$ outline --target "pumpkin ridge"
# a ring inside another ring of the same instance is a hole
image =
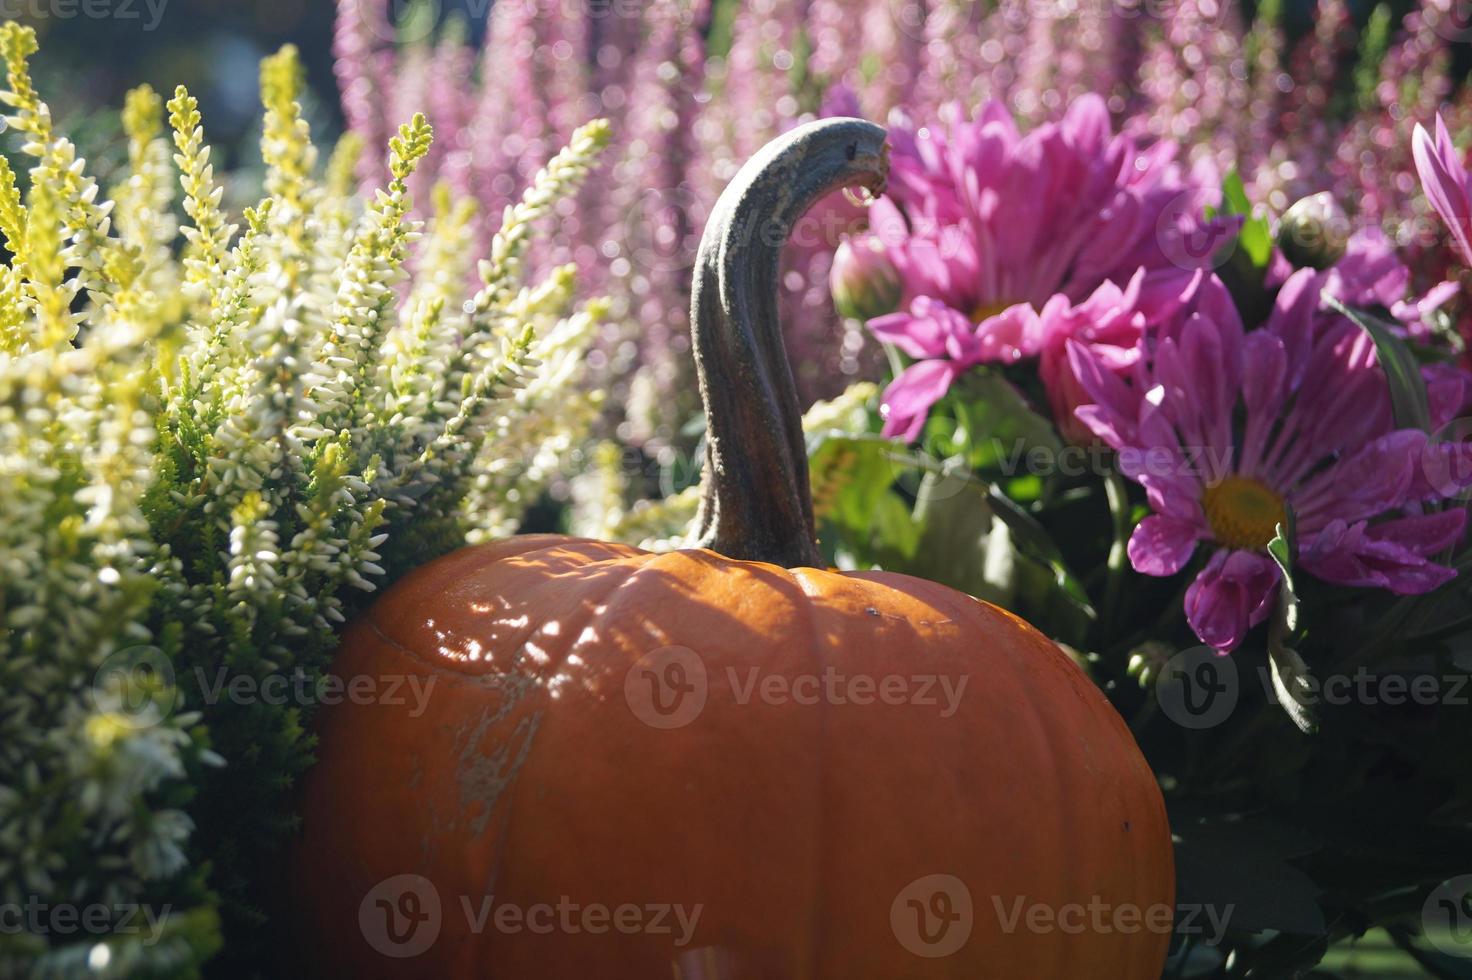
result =
[[[826,698],[818,698],[817,739],[818,750],[815,762],[818,778],[817,802],[813,809],[814,819],[812,838],[818,842],[814,857],[814,894],[810,912],[809,945],[805,966],[811,975],[819,975],[821,970],[820,956],[826,948],[825,911],[828,905],[825,884],[832,875],[828,870],[833,860],[833,838],[823,830],[830,825],[829,816],[832,795],[830,746],[831,734],[830,716],[831,708]],[[819,611],[829,595],[821,586],[823,578],[807,574],[816,571],[820,577],[829,574],[815,569],[796,567],[782,570],[808,601],[804,613],[815,675],[821,676],[827,660],[823,638],[820,632]]]
[[[1028,663],[1024,657],[1007,657],[1007,670],[1014,676],[1022,697],[1029,707],[1023,714],[1029,721],[1034,738],[1044,746],[1043,756],[1048,761],[1034,777],[1047,783],[1047,797],[1055,804],[1043,814],[1032,817],[1048,827],[1045,838],[1054,842],[1062,859],[1055,864],[1054,880],[1045,887],[1056,888],[1062,885],[1061,895],[1081,895],[1076,883],[1080,875],[1080,865],[1069,818],[1079,819],[1088,812],[1089,801],[1074,801],[1054,762],[1062,756],[1058,734],[1049,716],[1048,705],[1040,704],[1037,689],[1038,665]],[[1061,943],[1049,946],[1053,960],[1048,976],[1064,976],[1070,957],[1068,947]],[[1020,830],[1027,834],[1037,831],[1034,825]],[[1113,970],[1103,969],[1101,975],[1114,976]],[[1072,669],[1073,664],[1061,665],[1065,670]],[[1085,803],[1081,809],[1077,802]]]

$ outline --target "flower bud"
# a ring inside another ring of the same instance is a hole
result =
[[[1301,199],[1292,205],[1282,217],[1278,233],[1278,244],[1286,258],[1296,267],[1308,267],[1321,270],[1331,267],[1345,254],[1349,237],[1349,218],[1330,193],[1322,192]]]
[[[882,243],[871,235],[845,239],[835,252],[830,275],[830,288],[837,311],[845,318],[866,320],[892,312],[897,308],[902,296],[902,287],[898,272],[886,254]]]

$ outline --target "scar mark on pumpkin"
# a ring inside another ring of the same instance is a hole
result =
[[[482,809],[471,818],[471,831],[476,837],[484,832],[501,794],[513,784],[529,753],[541,720],[541,712],[534,712],[520,720],[508,739],[500,742],[488,753],[481,751],[480,745],[487,731],[496,719],[488,712],[467,739],[458,759],[456,774],[461,806],[466,807],[473,803],[480,803]]]
[[[936,620],[915,618],[902,614],[882,611],[872,606],[864,609],[868,615],[890,621],[924,627],[933,627],[955,625],[957,621],[949,618]]]

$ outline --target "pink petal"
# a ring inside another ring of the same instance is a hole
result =
[[[1201,528],[1185,520],[1154,514],[1143,519],[1133,532],[1128,544],[1128,555],[1135,570],[1142,574],[1163,577],[1173,575],[1183,567],[1194,552],[1197,540],[1204,535]]]
[[[1427,387],[1432,427],[1436,429],[1446,425],[1463,413],[1472,397],[1472,374],[1448,364],[1432,364],[1423,366],[1422,375]]]
[[[1083,406],[1075,411],[1076,417],[1113,448],[1118,449],[1134,440],[1137,426],[1136,420],[1139,406],[1138,396],[1122,381],[1102,365],[1091,350],[1074,340],[1068,340],[1066,346],[1068,363],[1073,376],[1094,404],[1088,412]]]
[[[1450,148],[1444,125],[1438,114],[1438,146],[1433,146],[1431,138],[1424,128],[1418,124],[1413,132],[1412,151],[1414,162],[1428,200],[1447,224],[1464,259],[1472,264],[1472,245],[1468,232],[1469,210],[1465,187],[1466,175],[1452,154],[1447,153]]]
[[[1291,387],[1297,387],[1308,367],[1314,339],[1315,316],[1320,304],[1321,276],[1312,269],[1303,269],[1294,273],[1281,288],[1275,300],[1266,327],[1282,339],[1287,356]]]
[[[1300,563],[1305,570],[1325,581],[1350,587],[1383,588],[1398,594],[1420,594],[1434,590],[1456,577],[1455,571],[1430,561],[1418,552],[1418,547],[1449,536],[1453,519],[1443,518],[1447,526],[1414,527],[1393,522],[1388,530],[1369,529],[1363,521],[1347,525],[1342,521],[1335,521],[1323,529],[1300,554]]]
[[[919,297],[912,305],[910,311],[891,313],[868,321],[867,328],[881,342],[890,343],[912,358],[940,357],[946,354],[948,340],[958,329],[965,330],[968,325],[964,317],[942,304],[925,297]]]
[[[1066,113],[1062,123],[1063,132],[1077,148],[1086,151],[1097,151],[1110,141],[1112,133],[1112,128],[1108,110],[1103,99],[1098,94],[1088,93],[1074,100]]]
[[[912,441],[920,434],[931,407],[945,395],[959,373],[954,364],[944,360],[924,360],[907,367],[885,390],[881,404],[881,413],[885,420],[883,434],[887,437],[898,436],[907,442]]]
[[[1014,363],[1022,358],[1036,355],[1042,346],[1042,328],[1039,316],[1030,304],[1016,304],[984,321],[975,328],[975,337],[979,344],[979,359],[988,362]]]
[[[1423,431],[1407,429],[1393,432],[1364,445],[1351,455],[1338,461],[1315,475],[1291,495],[1290,499],[1298,511],[1301,524],[1308,528],[1320,527],[1329,520],[1336,518],[1351,522],[1373,517],[1405,503],[1428,439]]]
[[[1187,590],[1185,601],[1186,618],[1191,627],[1204,642],[1223,652],[1229,652],[1241,643],[1250,629],[1265,620],[1273,608],[1281,572],[1271,558],[1255,552],[1221,550],[1217,552]]]
[[[1370,539],[1392,541],[1419,555],[1431,556],[1454,546],[1461,541],[1467,525],[1467,511],[1461,507],[1443,511],[1400,518],[1371,525],[1366,533]]]

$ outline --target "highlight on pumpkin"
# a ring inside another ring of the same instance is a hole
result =
[[[1468,33],[1444,0],[1046,5],[955,0],[660,0],[631,4],[354,0],[301,4],[33,4],[0,38],[0,977],[1097,977],[1103,980],[1460,976],[1472,955],[1472,812],[1467,799],[1468,508],[1472,498],[1472,92]]]

